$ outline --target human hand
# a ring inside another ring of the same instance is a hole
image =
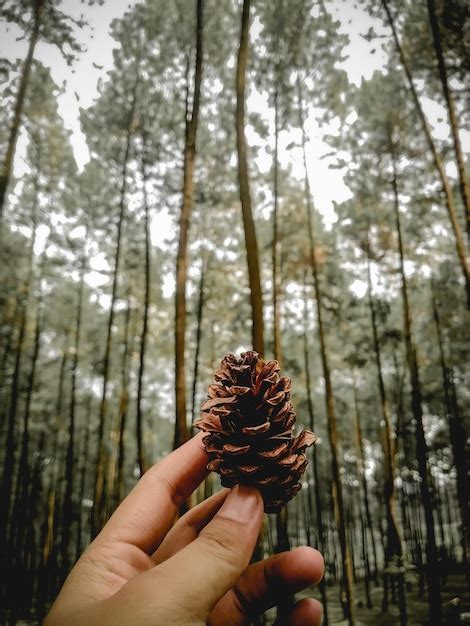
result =
[[[196,626],[206,624],[213,626],[241,626],[249,623],[256,615],[277,604],[281,599],[318,582],[323,575],[323,560],[319,552],[311,548],[303,547],[275,555],[261,562],[249,565],[262,523],[263,503],[259,492],[252,488],[238,486],[231,490],[222,490],[189,511],[173,525],[179,509],[206,475],[207,458],[202,445],[202,435],[198,435],[147,471],[73,568],[43,625],[45,626]],[[291,626],[320,625],[322,611],[320,603],[312,599],[303,599],[294,606],[288,622]]]

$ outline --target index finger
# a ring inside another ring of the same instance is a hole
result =
[[[98,536],[96,541],[117,541],[134,545],[148,553],[154,552],[170,528],[180,507],[208,474],[206,467],[208,460],[202,442],[203,433],[199,433],[147,471],[129,494],[118,507]]]

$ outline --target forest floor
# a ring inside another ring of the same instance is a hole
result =
[[[470,591],[463,576],[451,575],[447,580],[442,589],[444,626],[461,626],[465,623],[470,623]],[[382,587],[375,587],[372,582],[371,589],[371,596],[373,608],[369,609],[365,605],[363,587],[360,580],[356,583],[357,610],[357,626],[399,626],[399,616],[398,607],[391,604],[385,614],[381,612],[382,595],[383,591]],[[428,608],[426,592],[422,597],[418,597],[418,588],[416,584],[407,596],[408,626],[422,626],[427,624],[427,617]],[[344,626],[348,626],[344,618],[339,599],[339,587],[335,585],[327,588],[329,623]],[[313,597],[320,599],[316,589],[309,593],[298,594],[298,598],[303,597]],[[273,624],[274,611],[270,611],[268,618],[268,624]]]

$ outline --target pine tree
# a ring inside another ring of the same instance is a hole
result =
[[[250,300],[252,312],[252,348],[262,356],[264,353],[264,334],[263,299],[261,285],[258,248],[255,226],[253,216],[249,180],[247,150],[245,134],[245,105],[246,75],[248,59],[249,41],[250,0],[244,0],[241,19],[240,40],[237,59],[236,86],[237,103],[236,110],[236,128],[238,163],[238,173],[240,200],[242,212],[250,289]]]
[[[201,93],[203,65],[203,0],[197,0],[196,35],[196,50],[194,80],[192,105],[189,111],[189,105],[190,83],[186,83],[185,137],[183,159],[183,199],[179,224],[179,236],[176,269],[175,316],[175,384],[176,406],[174,448],[178,447],[189,438],[187,423],[186,404],[185,345],[186,313],[186,290],[187,250],[190,218],[193,199],[193,183],[196,151],[196,143]]]

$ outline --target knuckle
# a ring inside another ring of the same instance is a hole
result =
[[[185,494],[183,494],[176,484],[173,483],[165,474],[159,464],[156,464],[146,472],[141,480],[144,480],[150,484],[153,490],[160,487],[164,492],[166,492],[175,507],[179,507],[185,499]]]
[[[245,560],[243,551],[240,547],[240,542],[237,541],[238,529],[236,523],[223,519],[219,519],[208,526],[200,533],[199,538],[207,551],[211,557],[215,558],[231,568],[238,570]]]

